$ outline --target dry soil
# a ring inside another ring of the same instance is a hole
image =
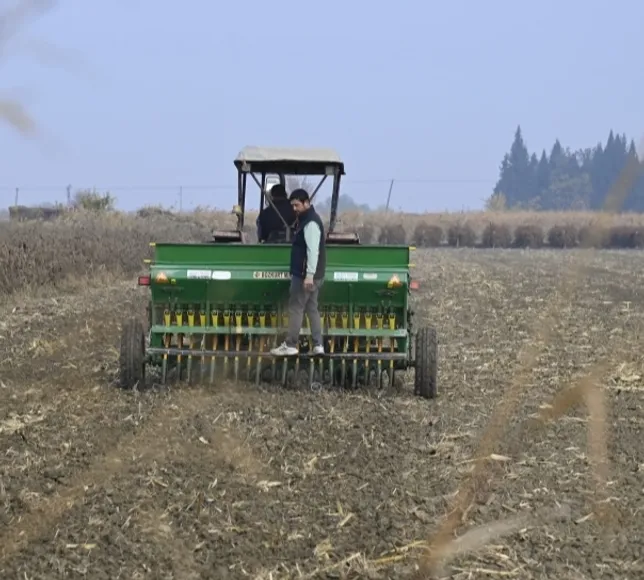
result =
[[[414,572],[426,541],[441,522],[460,484],[471,472],[480,439],[492,413],[516,377],[524,376],[518,411],[504,418],[505,433],[486,464],[483,481],[459,522],[458,534],[502,519],[507,525],[479,530],[478,540],[445,563],[442,573],[447,578],[631,579],[644,577],[644,447],[642,443],[644,372],[640,351],[644,318],[641,280],[644,252],[436,250],[419,251],[416,276],[424,283],[415,307],[438,329],[440,340],[439,399],[430,402],[414,397],[411,384],[392,392],[289,391],[270,385],[173,386],[141,392],[122,392],[113,386],[120,321],[130,314],[144,312],[145,293],[131,282],[103,285],[81,294],[36,299],[15,297],[0,312],[0,577],[5,579],[378,578],[405,578]],[[586,410],[581,405],[541,428],[530,427],[529,418],[547,409],[554,396],[604,358],[608,366],[598,379],[607,402],[608,439],[609,478],[601,497],[596,492]],[[554,303],[557,313],[546,341],[535,338],[537,320]],[[521,369],[520,354],[525,347],[539,354],[532,370]],[[581,262],[588,264],[569,293],[559,290]],[[612,519],[599,519],[595,502],[611,507]]]

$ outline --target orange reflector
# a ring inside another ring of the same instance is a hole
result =
[[[411,290],[417,290],[420,288],[420,284],[417,280],[413,280],[410,282],[410,286],[409,286]]]
[[[390,288],[394,287],[398,287],[402,285],[399,278],[395,273],[390,279],[388,282],[387,286]]]
[[[150,278],[149,274],[144,276],[139,276],[138,279],[138,285],[141,286],[149,286],[150,284]]]

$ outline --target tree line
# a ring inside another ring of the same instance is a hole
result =
[[[500,167],[499,178],[487,203],[488,209],[556,210],[592,210],[613,209],[619,211],[644,212],[644,164],[639,158],[635,142],[611,130],[605,143],[600,142],[594,147],[576,150],[564,148],[557,138],[549,153],[544,149],[539,157],[536,153],[530,153],[525,143],[520,126],[516,130],[510,150],[503,158]]]

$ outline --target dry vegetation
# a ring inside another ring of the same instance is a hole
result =
[[[144,217],[77,215],[58,222],[0,225],[0,287],[5,303],[0,306],[0,507],[0,575],[4,578],[257,578],[404,578],[421,568],[448,578],[635,578],[644,575],[641,479],[644,467],[641,439],[644,366],[636,348],[643,331],[641,280],[644,253],[578,249],[523,251],[420,249],[416,275],[424,283],[415,308],[437,326],[441,338],[439,399],[428,403],[412,396],[410,384],[399,392],[311,392],[219,384],[214,390],[197,386],[126,393],[113,387],[120,320],[144,309],[145,294],[122,276],[138,273],[150,239],[200,240],[233,216],[173,216],[150,212]],[[497,248],[520,226],[535,225],[527,217],[468,217],[469,230],[457,216],[406,216],[405,225],[414,218],[428,240],[444,239],[471,240],[471,230]],[[569,223],[580,229],[590,220],[540,216],[542,231],[570,246]],[[54,282],[73,287],[70,293],[15,292],[30,284],[34,290]],[[637,225],[634,217],[601,218],[606,227]],[[376,239],[388,225],[372,222]]]
[[[63,287],[74,283],[80,275],[133,275],[141,269],[143,257],[147,255],[149,242],[154,240],[183,241],[202,241],[210,239],[212,228],[234,228],[235,218],[226,212],[205,211],[177,214],[153,208],[144,208],[136,214],[76,212],[52,221],[0,222],[0,297],[13,291],[52,285]],[[644,216],[635,214],[535,213],[520,213],[417,214],[344,214],[339,227],[345,231],[358,231],[363,243],[412,244],[418,247],[436,247],[440,246],[498,248],[539,248],[545,246],[560,248],[584,247],[607,248],[644,248]],[[255,214],[247,215],[246,233],[253,241]]]

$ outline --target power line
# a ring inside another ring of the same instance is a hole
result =
[[[210,185],[96,185],[75,187],[74,190],[91,189],[110,191],[173,191],[177,192],[181,190],[236,190],[236,186],[232,184],[227,185],[221,184],[214,184]],[[395,183],[414,184],[485,184],[490,183],[492,179],[417,178],[416,178],[395,178]],[[68,185],[18,185],[19,189],[38,191],[65,191]],[[387,184],[391,182],[391,178],[381,179],[343,180],[343,184],[348,185],[371,184]],[[0,185],[0,190],[15,190],[17,186]]]
[[[395,183],[420,184],[426,184],[430,183],[443,184],[476,183],[490,183],[491,179],[403,179],[395,178]],[[391,182],[391,178],[386,179],[358,180],[343,180],[343,182],[349,185],[354,184],[361,184],[384,183],[388,184]]]
[[[132,185],[126,186],[122,185],[116,186],[101,186],[94,185],[90,186],[81,186],[72,188],[75,190],[94,190],[92,189],[107,191],[142,191],[146,190],[155,191],[173,191],[178,192],[181,188],[195,190],[229,190],[236,189],[236,185],[208,185],[194,186],[188,185],[164,186],[142,185],[144,186]],[[57,186],[49,185],[45,186],[33,185],[21,185],[17,188],[27,191],[65,191],[68,186]],[[3,190],[15,190],[15,186],[9,186],[5,185],[0,187]]]
[[[18,186],[0,185],[0,191],[13,192],[13,204],[18,205],[26,203],[34,203],[36,197],[44,197],[50,200],[54,198],[59,199],[63,193],[67,201],[67,205],[71,204],[72,192],[92,190],[100,192],[114,194],[117,199],[129,194],[134,197],[142,194],[151,192],[157,196],[160,203],[167,203],[170,196],[177,201],[181,210],[186,202],[191,206],[204,202],[204,192],[211,201],[220,197],[214,192],[224,192],[232,197],[237,194],[237,186],[233,184],[155,185],[133,185],[85,186],[75,187],[68,185],[42,185]],[[353,193],[352,186],[359,189],[359,185],[378,185],[384,187],[389,184],[389,192],[387,196],[387,208],[390,203],[392,194],[391,189],[394,182],[398,185],[457,184],[484,184],[489,187],[492,180],[478,179],[414,178],[390,179],[372,178],[370,179],[343,180],[343,191]]]

